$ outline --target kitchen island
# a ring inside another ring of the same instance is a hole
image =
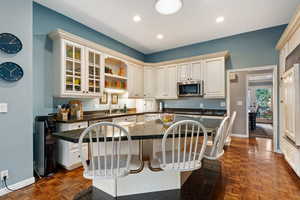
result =
[[[136,194],[179,189],[187,179],[189,175],[183,177],[180,172],[174,171],[167,171],[153,170],[153,169],[149,162],[153,156],[154,153],[160,150],[161,139],[169,126],[164,125],[160,120],[154,120],[152,121],[122,124],[121,124],[129,133],[132,139],[138,145],[133,145],[134,147],[133,154],[138,154],[140,159],[144,163],[141,169],[137,169],[138,173],[133,173],[126,177],[116,180],[93,180],[93,186],[112,196],[114,196],[115,187],[117,187],[117,196],[124,196]],[[77,143],[81,134],[85,129],[76,130],[54,133],[53,136],[70,142]],[[221,119],[217,119],[197,118],[207,129],[209,135],[213,134],[217,129],[221,123]],[[180,121],[186,119],[192,119],[186,116],[183,118],[177,118],[176,121]],[[185,133],[179,133],[174,137],[184,136]],[[95,135],[91,135],[94,143],[97,139]],[[89,142],[89,138],[84,138],[83,142]],[[192,136],[189,130],[187,133],[188,137]],[[111,140],[112,137],[107,136],[107,141]],[[122,137],[123,140],[126,140],[126,137]],[[99,138],[100,141],[103,141],[103,138]]]

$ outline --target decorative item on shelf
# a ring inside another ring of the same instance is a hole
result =
[[[102,96],[100,98],[100,104],[107,104],[108,102],[108,93],[104,92]]]
[[[5,80],[10,82],[14,82],[19,80],[23,77],[24,73],[22,68],[17,64],[12,62],[5,62],[0,65],[0,78],[4,79]]]
[[[23,45],[20,39],[16,36],[10,33],[4,33],[0,34],[0,49],[6,53],[9,54],[15,54],[21,51],[23,47]]]
[[[125,77],[125,67],[123,66],[121,66],[119,70],[119,76]]]
[[[111,104],[118,104],[118,94],[111,94]]]

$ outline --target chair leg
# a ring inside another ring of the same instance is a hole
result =
[[[117,178],[115,178],[115,199],[117,199],[117,184],[118,186],[117,182]]]

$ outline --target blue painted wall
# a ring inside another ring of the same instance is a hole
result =
[[[44,115],[53,112],[53,86],[52,77],[54,74],[52,70],[53,69],[52,40],[47,35],[51,32],[57,29],[62,29],[66,31],[77,35],[89,40],[130,56],[142,61],[144,60],[144,54],[117,41],[84,25],[65,16],[41,5],[37,3],[33,3],[33,54],[34,92],[34,115]]]
[[[2,22],[0,28],[0,33],[7,32],[17,35],[23,43],[23,49],[17,54],[13,55],[9,55],[0,52],[0,63],[9,61],[18,63],[24,70],[24,77],[19,81],[14,83],[10,83],[0,80],[0,102],[4,102],[8,103],[8,113],[0,113],[0,171],[5,170],[9,170],[8,186],[23,180],[28,179],[33,177],[33,137],[32,133],[33,127],[32,98],[32,14],[32,0],[6,0],[5,2],[1,1],[0,12],[0,18]],[[1,191],[2,184],[0,184],[0,189]]]
[[[94,30],[76,21],[50,9],[39,4],[34,2],[33,5],[33,17],[34,21],[33,30],[34,35],[41,35],[45,36],[56,29],[61,29],[66,31],[77,35],[94,42],[132,57],[142,61],[144,60],[144,54],[116,40],[108,36]],[[47,45],[48,40],[43,44]]]
[[[226,69],[235,68],[251,67],[278,64],[278,57],[275,46],[281,35],[286,25],[279,26],[232,36],[182,47],[145,55],[125,45],[67,17],[52,10],[38,4],[34,2],[33,7],[33,25],[34,65],[34,115],[41,115],[53,112],[54,103],[53,96],[52,69],[53,58],[52,55],[52,42],[47,36],[48,33],[58,28],[62,29],[80,36],[118,51],[146,62],[158,62],[199,55],[227,50],[230,52],[230,58],[226,59]],[[165,101],[167,107],[178,107],[199,108],[201,102],[205,108],[209,108],[226,109],[220,105],[225,99],[215,100],[209,100],[198,98],[181,98],[178,100]]]
[[[280,37],[286,26],[287,25],[278,26],[237,35],[195,44],[168,50],[146,55],[144,60],[147,62],[158,62],[194,56],[228,50],[231,56],[226,61],[226,69],[234,69],[278,64],[278,54],[275,47]],[[178,100],[164,100],[166,107],[173,108],[199,108],[200,103],[204,104],[204,108],[227,109],[219,105],[226,100],[225,99],[215,100],[211,100],[196,98],[180,99]]]
[[[286,26],[285,24],[280,26],[274,27],[260,30],[241,34],[228,37],[195,44],[159,52],[146,55],[144,60],[147,62],[158,62],[181,58],[189,57],[194,56],[228,50],[230,54],[230,58],[227,60],[226,67],[227,69],[249,67],[261,66],[266,65],[273,65],[278,63],[278,54],[275,48],[276,44],[280,37]]]

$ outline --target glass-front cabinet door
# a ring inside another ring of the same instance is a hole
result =
[[[64,90],[66,94],[70,93],[74,94],[78,94],[80,95],[84,93],[84,88],[83,84],[84,78],[84,48],[81,46],[75,43],[67,41],[64,41],[63,45],[64,47],[64,58],[65,70],[63,71],[64,75]]]
[[[87,66],[86,70],[87,78],[87,90],[89,95],[98,96],[100,96],[101,92],[100,85],[101,87],[101,54],[95,50],[87,49]]]

